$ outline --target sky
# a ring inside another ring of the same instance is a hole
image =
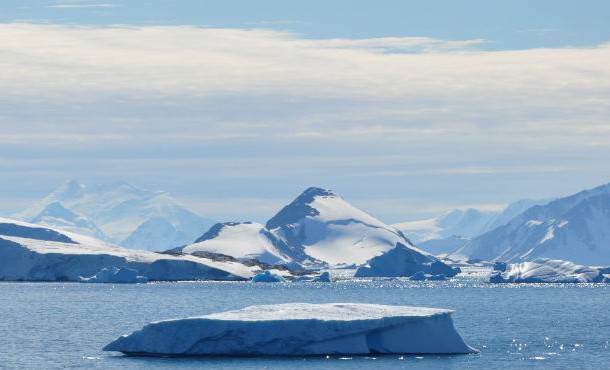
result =
[[[308,186],[332,188],[353,204],[390,223],[434,216],[452,208],[498,209],[510,201],[560,196],[610,182],[610,13],[610,1],[358,1],[213,1],[167,0],[23,1],[3,0],[0,5],[0,212],[5,216],[25,208],[70,178],[91,184],[124,180],[144,188],[166,190],[202,215],[219,220],[247,220],[264,221]]]

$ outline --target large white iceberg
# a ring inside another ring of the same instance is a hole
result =
[[[430,275],[443,275],[447,277],[452,277],[459,273],[461,269],[452,267],[442,262],[435,257],[426,253],[408,247],[398,242],[394,249],[369,260],[367,264],[358,268],[355,274],[356,277],[409,277],[419,272]]]
[[[525,262],[507,265],[503,271],[498,271],[492,274],[490,278],[490,283],[595,283],[610,282],[610,280],[604,274],[604,270],[588,266],[578,265],[568,261],[546,259],[541,258],[530,262]]]
[[[131,355],[185,356],[223,355],[228,356],[285,355],[314,355],[401,354],[463,354],[475,352],[463,339],[454,327],[450,310],[429,308],[348,303],[316,304],[293,303],[274,305],[252,306],[239,310],[183,319],[154,322],[131,334],[123,336],[106,346],[103,350],[121,352]]]

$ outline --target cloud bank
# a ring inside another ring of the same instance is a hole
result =
[[[142,182],[185,193],[185,197],[211,196],[220,189],[225,197],[243,188],[243,183],[254,184],[248,198],[260,193],[294,192],[303,186],[321,184],[342,188],[367,202],[372,201],[360,181],[371,182],[387,199],[406,194],[419,200],[434,197],[435,204],[451,197],[455,203],[496,203],[510,200],[537,186],[547,187],[539,196],[548,197],[550,192],[576,190],[610,176],[610,171],[600,170],[610,157],[610,43],[581,48],[486,51],[477,48],[490,40],[441,40],[423,37],[393,37],[362,39],[313,39],[290,33],[259,29],[225,29],[184,26],[123,26],[93,27],[10,23],[0,25],[0,163],[8,179],[29,181],[33,193],[43,183],[63,180],[69,170],[81,178],[104,176],[92,167],[104,168],[106,176],[137,177]],[[523,182],[503,194],[489,189],[509,179]],[[177,184],[176,178],[208,185],[209,193]],[[571,177],[569,187],[556,185]],[[456,195],[450,188],[468,189]],[[400,221],[398,209],[390,221]],[[15,191],[6,184],[0,190]],[[270,180],[276,185],[263,189]]]

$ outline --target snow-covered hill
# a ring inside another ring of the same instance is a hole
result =
[[[172,256],[146,251],[142,251],[120,248],[96,239],[61,230],[8,219],[0,218],[0,280],[45,281],[79,281],[81,277],[93,276],[105,268],[129,268],[137,271],[140,275],[152,280],[244,280],[252,277],[259,269],[234,262],[222,262],[191,256]]]
[[[591,265],[610,264],[610,184],[608,184],[567,197],[558,199],[543,206],[534,206],[519,215],[506,224],[475,238],[451,255],[455,258],[479,258],[489,260],[514,261],[527,261],[542,257],[547,258],[572,261],[580,264]]]
[[[250,222],[229,222],[227,223],[219,223],[215,225],[207,232],[192,244],[188,245],[182,249],[182,253],[191,254],[199,252],[204,252],[216,254],[222,254],[230,256],[240,260],[244,260],[255,259],[264,263],[273,265],[287,263],[292,260],[281,251],[287,249],[286,244],[271,233],[261,224]]]
[[[326,264],[333,266],[362,265],[373,258],[381,255],[399,245],[429,262],[437,259],[414,247],[408,239],[399,231],[351,205],[333,191],[311,186],[267,222],[266,226],[250,222],[232,222],[215,225],[194,243],[170,252],[200,255],[212,254],[229,256],[243,261],[255,259],[266,264],[297,264],[303,267],[316,267]]]
[[[299,263],[315,260],[323,261],[331,265],[345,264],[350,265],[354,264],[359,265],[364,263],[368,260],[393,248],[398,242],[412,247],[411,242],[399,231],[351,205],[333,191],[319,188],[312,187],[307,189],[292,202],[281,210],[267,222],[266,228],[283,241],[289,249],[281,251]]]
[[[66,183],[29,209],[19,213],[15,217],[28,222],[34,222],[53,227],[64,227],[82,234],[93,236],[130,248],[152,250],[164,250],[192,242],[215,222],[199,216],[180,204],[165,192],[144,190],[124,182],[98,186],[87,186],[73,180]]]

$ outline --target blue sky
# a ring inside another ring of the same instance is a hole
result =
[[[451,208],[473,206],[490,209],[520,198],[544,198],[569,193],[610,181],[610,21],[610,3],[603,1],[420,1],[311,1],[298,3],[282,1],[4,1],[0,3],[0,82],[0,156],[0,213],[10,214],[42,196],[67,179],[75,178],[88,183],[126,180],[142,187],[167,190],[204,215],[222,220],[251,219],[262,221],[306,187],[315,185],[333,188],[350,201],[388,222],[396,222],[430,216]]]

